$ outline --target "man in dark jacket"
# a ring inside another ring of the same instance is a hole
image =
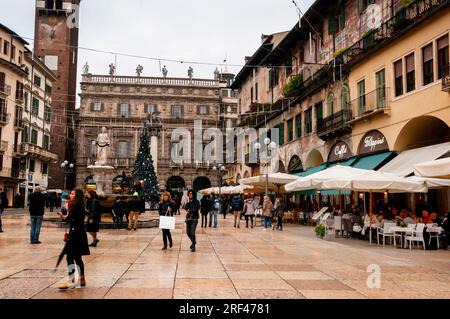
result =
[[[210,211],[211,211],[212,203],[209,197],[209,195],[205,195],[201,200],[201,206],[202,222],[202,226],[200,227],[207,227],[207,217]]]
[[[6,192],[0,186],[0,232],[1,234],[3,232],[2,227],[2,216],[3,212],[8,206],[8,200]]]
[[[237,194],[235,194],[231,201],[231,207],[233,211],[234,215],[234,227],[240,228],[240,224],[241,214],[244,204],[242,198]]]
[[[29,210],[31,219],[31,223],[30,238],[31,244],[42,244],[39,240],[40,231],[43,220],[44,213],[45,209],[46,197],[41,191],[41,187],[36,187],[34,192],[29,195]]]
[[[188,236],[192,243],[190,247],[192,252],[196,251],[195,244],[196,246],[196,238],[195,233],[198,222],[199,216],[200,202],[196,198],[196,194],[194,190],[188,190],[188,196],[189,200],[185,207],[187,211],[186,220],[186,231]]]

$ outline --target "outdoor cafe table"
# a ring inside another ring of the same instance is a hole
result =
[[[400,233],[402,237],[401,242],[401,243],[403,242],[405,243],[403,248],[407,248],[406,246],[406,242],[404,239],[404,237],[408,234],[412,234],[412,233],[414,230],[414,228],[395,226],[391,228],[391,230],[394,234],[394,243],[395,241],[396,233]]]

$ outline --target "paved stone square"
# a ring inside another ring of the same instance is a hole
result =
[[[23,212],[8,210],[3,218],[5,232],[0,234],[0,298],[70,299],[77,298],[119,298],[123,299],[142,298],[163,299],[178,298],[281,298],[285,299],[308,298],[346,299],[351,298],[450,298],[450,250],[431,251],[399,249],[389,245],[384,247],[358,240],[334,238],[328,241],[315,237],[312,227],[286,224],[283,231],[264,230],[260,225],[254,228],[245,228],[245,221],[241,221],[241,229],[234,229],[231,216],[224,220],[219,216],[219,228],[197,228],[197,253],[192,253],[189,248],[190,242],[184,231],[184,216],[177,216],[177,228],[173,232],[174,248],[162,252],[162,238],[160,230],[155,228],[140,229],[133,231],[109,229],[100,231],[98,248],[91,248],[91,255],[85,258],[87,288],[60,291],[56,288],[64,279],[66,268],[65,259],[55,271],[56,259],[63,246],[62,238],[64,231],[45,221],[41,233],[42,245],[29,245],[29,235],[28,216]],[[367,287],[367,267],[371,264],[379,265],[381,270],[381,288],[372,290]]]

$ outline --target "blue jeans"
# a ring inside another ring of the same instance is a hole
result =
[[[266,216],[264,216],[264,228],[267,228],[271,226],[272,225],[272,221],[270,217]]]
[[[43,216],[31,216],[31,222],[30,239],[32,243],[38,242],[39,240],[40,231],[43,220]]]
[[[209,222],[209,227],[213,226],[212,225],[212,219],[214,216],[214,226],[217,227],[217,217],[218,211],[216,210],[212,210],[211,212],[210,210],[209,217],[210,215]]]

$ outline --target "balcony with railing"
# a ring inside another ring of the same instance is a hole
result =
[[[380,88],[373,91],[363,95],[357,98],[350,102],[352,109],[352,122],[358,121],[375,115],[382,114],[390,114],[390,107],[389,88]]]
[[[336,63],[345,63],[343,64],[353,63],[363,59],[366,54],[372,52],[382,45],[385,45],[399,36],[410,30],[423,21],[431,17],[445,7],[450,5],[449,0],[416,0],[401,9],[390,19],[386,21],[378,28],[368,31],[360,41],[358,41],[344,51],[341,56],[337,59]]]
[[[0,141],[0,152],[7,152],[9,143],[6,141]]]
[[[162,77],[148,77],[126,76],[120,76],[98,75],[86,74],[82,76],[82,83],[109,84],[140,85],[172,86],[184,86],[207,87],[219,87],[219,80],[203,79],[176,78]]]
[[[352,119],[352,109],[344,109],[318,121],[317,126],[317,133],[320,138],[324,140],[347,134],[351,132],[351,127],[349,123]]]
[[[5,96],[5,97],[10,95],[11,93],[11,86],[9,85],[3,84],[5,85],[0,85],[0,96]]]
[[[20,149],[21,147],[21,153],[25,156],[29,156],[30,158],[34,158],[50,162],[56,162],[58,159],[58,155],[36,145],[31,144],[27,143],[22,143]]]
[[[443,71],[442,76],[442,91],[450,93],[450,64],[448,64]]]
[[[27,171],[16,168],[2,168],[0,171],[0,176],[3,177],[10,178],[23,181],[27,179],[26,172]]]

